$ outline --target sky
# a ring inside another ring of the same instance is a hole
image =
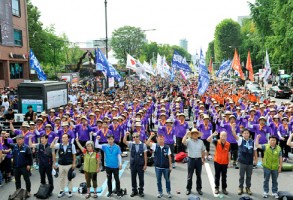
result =
[[[107,0],[108,38],[114,30],[126,25],[139,27],[143,30],[157,29],[153,31],[146,31],[145,33],[148,41],[153,41],[162,44],[179,45],[179,40],[185,38],[188,40],[188,52],[194,55],[197,52],[199,52],[201,47],[205,53],[207,49],[208,43],[213,40],[216,25],[224,19],[231,18],[237,22],[238,16],[249,16],[250,12],[247,1],[254,3],[256,0],[174,0]],[[41,13],[41,20],[44,26],[55,25],[56,33],[59,34],[65,33],[71,42],[81,42],[80,45],[85,46],[88,41],[105,38],[105,13],[104,0],[30,0],[37,7]]]

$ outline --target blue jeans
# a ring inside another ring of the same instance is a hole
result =
[[[170,179],[170,172],[169,168],[163,169],[157,168],[156,166],[155,170],[157,179],[157,183],[158,191],[161,195],[163,192],[162,187],[162,183],[161,178],[162,180],[162,175],[163,173],[166,183],[166,187],[167,193],[171,192]]]
[[[264,181],[263,188],[264,192],[269,193],[269,184],[270,176],[272,176],[272,193],[277,193],[278,191],[278,184],[277,180],[278,176],[278,170],[271,170],[264,167],[263,166],[264,174]]]

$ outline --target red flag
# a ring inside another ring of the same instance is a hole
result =
[[[213,67],[212,58],[210,58],[210,61],[209,65],[208,70],[210,73],[211,75],[212,73]]]
[[[249,72],[249,79],[253,82],[254,81],[254,77],[252,64],[251,60],[250,51],[248,51],[247,61],[246,66],[246,68]]]
[[[236,49],[235,49],[233,61],[232,65],[231,65],[234,70],[237,71],[238,71],[239,74],[241,79],[244,80],[245,78],[244,79],[244,74],[243,74],[240,62],[240,58],[239,57]]]

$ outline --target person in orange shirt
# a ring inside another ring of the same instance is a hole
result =
[[[215,194],[219,194],[220,178],[222,179],[222,193],[226,195],[228,195],[228,191],[226,190],[227,186],[227,173],[228,165],[230,162],[230,144],[227,140],[227,133],[223,130],[220,134],[220,139],[218,140],[213,138],[217,136],[218,134],[219,133],[215,132],[208,137],[207,140],[208,142],[212,142],[215,146],[214,164],[215,172]]]

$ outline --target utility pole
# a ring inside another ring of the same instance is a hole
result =
[[[107,0],[105,0],[104,4],[105,2],[105,26],[106,36],[105,40],[106,50],[106,57],[108,60],[108,37],[107,22]]]

